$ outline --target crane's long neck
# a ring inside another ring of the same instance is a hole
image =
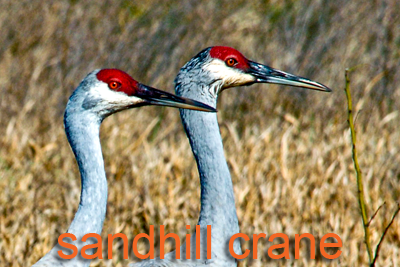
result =
[[[213,254],[219,254],[224,253],[224,256],[228,256],[229,260],[234,262],[233,258],[229,257],[228,243],[230,238],[235,234],[239,232],[239,228],[235,205],[232,182],[229,170],[224,154],[223,146],[218,124],[216,113],[208,113],[181,109],[180,112],[182,121],[198,166],[201,186],[201,208],[199,222],[202,229],[208,225],[212,225],[212,248]],[[185,84],[188,90],[176,90],[178,94],[200,101],[215,108],[217,99],[203,96],[196,92],[196,84]],[[240,244],[238,240],[234,244],[234,249],[237,254],[241,254],[240,249]]]
[[[213,231],[224,231],[232,229],[226,226],[238,226],[236,211],[231,178],[224,154],[223,148],[216,115],[217,114],[186,110],[181,110],[181,118],[191,145],[198,167],[200,177],[201,189],[201,211],[199,220],[199,224],[203,225],[212,224]]]
[[[99,136],[99,131],[101,120],[96,116],[87,112],[76,112],[71,103],[68,104],[64,119],[65,129],[69,142],[74,153],[78,164],[81,176],[81,194],[79,206],[74,218],[67,232],[73,234],[77,240],[73,242],[68,238],[63,239],[64,242],[72,243],[78,250],[78,255],[70,260],[64,260],[58,255],[58,251],[62,250],[65,255],[70,255],[72,251],[58,244],[34,266],[89,266],[91,260],[85,259],[81,256],[81,249],[86,245],[97,243],[102,241],[91,238],[84,242],[81,241],[83,236],[89,233],[101,234],[103,223],[105,218],[107,202],[107,184]],[[94,249],[89,249],[84,252],[89,255],[94,253]]]
[[[101,147],[99,136],[99,131],[101,120],[96,116],[89,114],[83,116],[82,114],[77,115],[73,114],[69,116],[68,112],[65,117],[65,128],[69,142],[74,153],[78,164],[81,176],[81,196],[78,210],[68,230],[68,233],[73,233],[78,239],[88,233],[95,233],[100,234],[102,229],[103,223],[105,217],[107,201],[107,184]]]

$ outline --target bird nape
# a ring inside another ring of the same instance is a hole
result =
[[[99,135],[100,125],[104,118],[116,112],[127,109],[147,105],[158,105],[197,110],[215,112],[215,109],[200,102],[174,95],[139,83],[123,71],[115,69],[105,69],[92,71],[79,85],[73,93],[69,100],[65,111],[64,120],[66,135],[76,158],[81,176],[81,195],[79,207],[67,232],[73,234],[78,240],[75,244],[79,252],[84,246],[93,244],[93,240],[89,239],[85,242],[80,241],[85,234],[92,233],[100,234],[101,232],[106,212],[107,198],[107,184]],[[91,260],[83,258],[79,255],[69,260],[64,259],[59,256],[58,251],[63,251],[63,255],[68,255],[72,252],[57,244],[53,249],[37,262],[34,266],[89,266]],[[85,254],[91,255],[95,251],[88,249]]]
[[[223,147],[216,114],[194,112],[187,110],[180,110],[181,118],[194,155],[197,163],[200,178],[201,192],[201,209],[198,223],[201,228],[201,233],[206,232],[207,225],[211,225],[212,229],[211,239],[212,257],[208,260],[204,250],[207,246],[205,238],[200,239],[201,255],[200,259],[195,259],[196,241],[193,234],[191,241],[190,260],[175,260],[176,251],[170,253],[165,256],[165,260],[157,259],[130,265],[134,266],[211,266],[237,266],[237,262],[232,253],[242,255],[240,243],[237,238],[233,243],[232,248],[228,247],[228,243],[231,237],[239,232],[239,227],[230,172],[224,154]],[[191,98],[205,103],[215,108],[217,103],[218,93],[227,88],[248,85],[256,83],[273,83],[293,86],[328,92],[332,91],[323,84],[301,77],[287,73],[247,59],[238,51],[230,47],[216,46],[204,49],[182,67],[175,80],[175,91],[177,95]],[[180,248],[180,255],[187,255],[185,243]]]

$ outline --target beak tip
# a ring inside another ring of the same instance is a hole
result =
[[[208,112],[217,113],[218,111],[218,110],[214,108],[210,108],[202,110]]]

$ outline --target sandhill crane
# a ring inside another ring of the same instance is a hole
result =
[[[191,240],[191,260],[175,260],[175,251],[165,255],[165,260],[156,259],[143,262],[131,266],[236,266],[237,263],[228,250],[228,241],[234,234],[239,233],[239,228],[231,178],[224,154],[223,147],[216,114],[180,110],[181,119],[196,160],[200,177],[201,191],[201,209],[198,223],[201,228],[202,232],[206,232],[207,225],[212,225],[212,259],[206,259],[205,249],[206,245],[206,239],[202,238],[200,243],[202,254],[200,259],[196,261],[194,252],[196,248],[194,234]],[[229,47],[214,46],[203,50],[182,67],[175,80],[175,90],[177,95],[192,98],[216,108],[218,94],[226,88],[261,83],[271,83],[301,87],[320,91],[331,92],[329,88],[319,83],[278,70],[249,60],[238,51]],[[236,239],[233,245],[234,252],[238,255],[242,254],[239,240]],[[181,259],[185,259],[185,243],[181,247]]]
[[[196,101],[187,99],[140,84],[123,71],[115,69],[104,69],[91,72],[79,85],[70,98],[65,111],[64,122],[67,138],[74,153],[80,170],[82,187],[79,207],[67,232],[74,234],[78,241],[74,243],[80,252],[84,245],[92,244],[91,241],[79,242],[84,235],[90,233],[101,233],[106,212],[107,198],[107,184],[99,135],[100,123],[108,116],[122,110],[148,105],[159,105],[182,108],[187,108],[204,111],[216,111],[215,109]],[[57,253],[61,248],[58,243],[53,249],[36,263],[34,267],[45,266],[89,266],[90,261],[78,256],[70,260],[63,260]],[[68,250],[63,253],[68,256],[72,252]],[[87,255],[94,252],[87,251]]]

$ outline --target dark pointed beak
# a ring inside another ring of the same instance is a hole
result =
[[[137,90],[134,96],[145,100],[145,104],[154,105],[166,106],[187,109],[202,111],[211,112],[216,112],[217,110],[215,108],[194,100],[177,96],[170,93],[159,90],[142,84],[138,84]]]
[[[301,77],[290,74],[258,63],[249,60],[250,69],[249,67],[248,73],[255,77],[254,83],[269,83],[287,85],[306,88],[309,89],[322,91],[327,92],[331,92],[332,90],[326,86],[320,83]]]

